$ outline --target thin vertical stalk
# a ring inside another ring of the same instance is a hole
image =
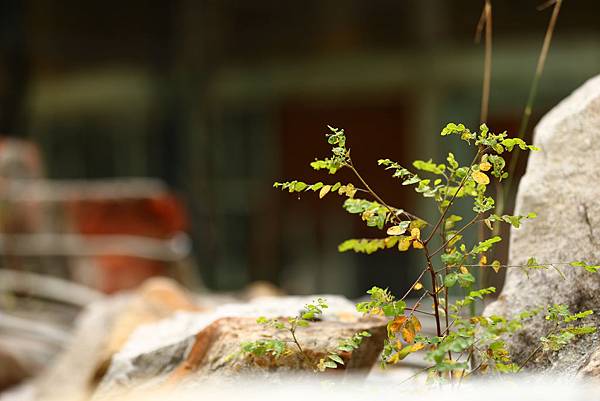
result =
[[[439,297],[437,285],[436,272],[434,268],[429,254],[429,250],[427,244],[423,244],[428,268],[427,270],[430,272],[432,290],[430,293],[432,297],[434,305],[434,311],[436,326],[436,333],[438,337],[442,337],[441,322],[439,310]]]
[[[554,4],[554,6],[545,35],[541,51],[539,56],[537,65],[525,108],[522,117],[518,133],[518,137],[522,139],[525,137],[527,131],[535,100],[537,95],[539,83],[543,72],[553,35],[561,7],[562,0],[552,0],[543,6]],[[519,156],[519,151],[512,155],[510,162],[508,171],[509,175],[507,179],[504,196],[506,205],[506,197],[510,196],[512,183],[513,183],[515,171],[518,164]]]
[[[480,123],[484,123],[488,120],[490,96],[490,92],[492,68],[492,7],[491,0],[486,0],[477,29],[477,42],[482,30],[485,28],[484,72],[482,90],[482,95],[480,115]]]
[[[484,6],[477,28],[476,41],[479,41],[481,34],[485,28],[484,43],[484,71],[482,89],[482,95],[480,115],[480,124],[486,123],[488,119],[492,70],[492,5],[491,0],[485,0]],[[477,235],[480,242],[485,240],[485,228],[482,221],[478,226]],[[482,269],[477,276],[480,286],[484,286],[487,281],[486,271]],[[471,315],[475,315],[474,302],[470,307],[470,311]]]

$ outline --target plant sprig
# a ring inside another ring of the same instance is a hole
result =
[[[564,277],[558,265],[581,268],[590,273],[600,271],[600,265],[582,261],[551,263],[539,263],[533,257],[520,265],[506,265],[495,259],[489,264],[487,257],[502,238],[494,234],[473,244],[466,243],[464,233],[482,221],[492,232],[500,224],[508,224],[517,230],[526,220],[535,218],[537,214],[513,215],[497,213],[495,198],[489,195],[488,186],[494,181],[500,186],[508,177],[504,155],[516,151],[535,151],[539,149],[518,138],[509,137],[506,132],[492,133],[484,123],[476,133],[461,124],[449,123],[441,132],[442,137],[457,137],[473,149],[473,159],[462,166],[453,153],[449,153],[445,163],[417,160],[411,165],[418,173],[389,159],[378,159],[378,164],[398,178],[402,186],[411,187],[425,199],[433,201],[440,215],[431,223],[403,209],[390,206],[366,181],[353,163],[344,130],[331,127],[326,139],[332,147],[330,157],[313,161],[311,167],[334,174],[343,169],[349,169],[357,179],[357,183],[309,184],[299,181],[275,183],[275,187],[292,192],[319,191],[320,198],[335,192],[345,197],[343,208],[350,214],[359,215],[366,225],[384,232],[384,237],[349,239],[339,245],[339,250],[371,254],[378,251],[395,249],[400,252],[412,250],[423,253],[425,265],[404,296],[398,299],[386,289],[374,287],[369,290],[370,300],[357,304],[357,310],[366,314],[388,317],[387,334],[382,355],[383,365],[397,363],[413,353],[423,350],[427,361],[431,362],[430,374],[434,377],[452,380],[480,372],[510,373],[520,371],[527,360],[519,366],[510,356],[503,338],[520,329],[542,309],[523,312],[510,319],[502,316],[479,316],[474,314],[474,305],[495,292],[493,287],[477,289],[473,269],[490,268],[497,272],[503,268],[518,267],[526,271],[553,268]],[[592,326],[574,326],[565,320],[578,321],[589,316],[588,311],[572,314],[565,312],[563,306],[548,307],[548,316],[561,316],[560,324],[540,340],[540,345],[532,353],[559,349],[577,336],[592,333]],[[296,329],[309,322],[301,316],[282,323],[276,323],[276,328],[289,331],[298,350],[303,351],[294,334]],[[435,336],[424,336],[417,314],[432,315],[435,321],[436,331]],[[459,199],[470,200],[473,215],[468,217],[450,213]],[[333,356],[319,360],[316,371],[340,364],[339,357]],[[468,295],[450,304],[449,293],[453,287],[462,287]],[[433,305],[431,313],[419,307],[425,297],[430,297]],[[417,302],[409,308],[405,300],[412,294],[419,294]],[[429,275],[429,285],[425,286],[420,280]],[[463,311],[466,305],[470,308],[471,317]],[[358,192],[368,198],[356,198]]]

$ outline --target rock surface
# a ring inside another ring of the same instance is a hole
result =
[[[114,356],[110,367],[99,387],[98,398],[134,387],[145,388],[156,385],[166,385],[183,382],[193,386],[202,381],[216,377],[223,378],[236,378],[239,374],[264,375],[272,372],[309,371],[313,368],[298,353],[276,360],[266,358],[261,360],[251,359],[239,354],[240,342],[258,340],[270,334],[287,340],[285,333],[277,333],[256,323],[257,316],[276,317],[287,316],[300,310],[314,298],[306,297],[286,297],[282,298],[260,298],[250,303],[225,305],[210,313],[180,313],[173,317],[154,324],[141,327],[134,333],[121,351]],[[372,333],[372,337],[366,338],[359,349],[342,356],[346,361],[346,368],[355,370],[370,369],[380,353],[385,335],[386,321],[379,318],[363,318],[354,310],[354,304],[343,298],[335,296],[326,296],[330,308],[326,310],[322,321],[312,323],[308,328],[298,328],[297,336],[306,353],[317,361],[336,348],[341,338],[347,338],[364,329]]]
[[[32,384],[32,397],[36,399],[69,399],[74,401],[86,399],[95,389],[98,381],[102,378],[114,353],[118,351],[127,340],[130,334],[141,325],[151,323],[170,316],[177,310],[200,310],[190,299],[186,291],[172,280],[163,278],[154,278],[146,281],[136,292],[120,293],[88,305],[77,320],[71,342],[67,348]]]
[[[534,142],[541,150],[530,155],[525,176],[521,180],[517,196],[515,214],[537,213],[538,217],[511,232],[509,265],[524,265],[529,257],[536,257],[539,263],[581,261],[598,264],[600,258],[600,75],[587,82],[547,114],[535,128]],[[588,323],[600,324],[600,275],[587,272],[582,269],[563,265],[558,267],[565,273],[566,281],[553,269],[532,271],[528,278],[518,269],[508,269],[505,286],[498,300],[487,308],[485,313],[505,315],[547,304],[562,303],[569,305],[573,312],[591,309],[596,312]],[[600,362],[600,352],[594,352],[600,345],[599,335],[593,334],[570,345],[558,353],[541,354],[526,366],[530,368],[560,373],[590,372],[595,365],[598,377]],[[539,338],[548,332],[547,324],[541,316],[521,334],[508,340],[509,349],[517,361],[524,359],[539,342]]]

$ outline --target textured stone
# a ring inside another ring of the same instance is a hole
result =
[[[182,382],[192,384],[216,377],[223,378],[236,378],[241,374],[262,375],[272,372],[310,371],[312,366],[299,355],[295,354],[276,360],[267,358],[254,359],[239,355],[240,342],[262,339],[266,334],[288,339],[285,333],[279,333],[256,324],[257,316],[276,317],[286,316],[301,310],[305,304],[314,299],[306,297],[285,297],[281,298],[261,298],[249,303],[225,305],[211,313],[180,313],[173,317],[154,324],[141,327],[132,335],[121,351],[114,356],[110,367],[99,388],[99,396],[116,392],[132,387],[144,387],[156,385],[167,385]],[[373,337],[365,338],[359,350],[342,355],[346,362],[345,368],[357,371],[370,369],[381,351],[385,334],[385,320],[378,318],[363,318],[355,312],[353,303],[343,298],[327,296],[330,308],[326,310],[323,319],[297,331],[297,336],[307,354],[316,361],[337,347],[340,339],[349,337],[360,331],[369,330]]]
[[[587,82],[548,113],[535,128],[534,142],[541,150],[530,155],[526,172],[519,185],[515,214],[537,213],[539,217],[511,231],[509,265],[525,264],[529,257],[534,257],[543,264],[581,260],[596,264],[600,260],[600,75]],[[582,269],[563,265],[557,266],[565,273],[566,281],[554,270],[531,271],[528,278],[518,269],[508,269],[505,286],[498,300],[486,309],[486,314],[498,314],[509,315],[515,312],[554,303],[565,303],[574,311],[593,309],[596,313],[589,322],[597,325],[600,321],[600,275],[586,272]],[[528,368],[564,373],[575,373],[591,362],[591,355],[600,344],[597,333],[577,341],[557,353],[541,353],[528,364]],[[515,358],[522,361],[539,342],[539,337],[548,332],[548,323],[540,316],[520,334],[508,340],[508,345]]]
[[[77,320],[71,342],[65,350],[33,383],[33,393],[35,398],[81,400],[87,398],[95,389],[97,384],[104,374],[114,353],[119,351],[130,335],[140,326],[158,321],[168,317],[178,310],[199,310],[195,303],[191,301],[187,292],[172,280],[164,278],[154,278],[146,281],[137,291],[120,293],[88,305]]]
[[[3,349],[2,344],[0,344],[0,392],[1,392],[19,383],[25,379],[31,376],[33,372],[29,371],[21,362],[16,355],[12,354],[9,350]]]

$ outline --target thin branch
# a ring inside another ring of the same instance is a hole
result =
[[[397,221],[396,209],[388,205],[368,184],[359,173],[357,169],[355,168],[353,163],[351,159],[349,158],[346,164],[351,170],[355,175],[370,194],[393,215]],[[401,212],[411,219],[416,220],[421,220],[426,222],[427,221],[417,216],[403,210]]]
[[[492,69],[492,9],[491,0],[486,0],[482,14],[478,26],[478,33],[485,25],[485,45],[484,68],[484,73],[482,89],[482,97],[480,115],[480,122],[485,123],[488,118],[490,94],[490,89]]]
[[[430,271],[432,289],[433,291],[431,295],[433,299],[436,327],[436,332],[439,338],[441,335],[441,326],[439,312],[439,307],[438,292],[436,278],[436,274],[433,267],[429,253],[428,249],[427,244],[424,244],[424,248],[425,254],[427,260],[428,268],[429,273]]]
[[[553,3],[554,6],[545,35],[541,51],[538,60],[535,73],[530,90],[525,108],[522,117],[518,133],[518,137],[523,139],[527,131],[535,100],[537,95],[539,83],[542,75],[547,57],[560,10],[562,0],[552,0],[548,5]],[[506,186],[505,196],[509,196],[514,174],[517,166],[520,152],[517,152],[512,155],[508,171],[509,175]]]
[[[415,285],[421,280],[424,275],[428,270],[428,268],[425,268],[420,274],[413,284],[411,286],[409,289],[399,300],[403,300],[412,292]]]
[[[430,366],[423,368],[412,375],[406,379],[397,384],[400,385],[401,385],[413,379],[417,376],[425,372],[426,371],[435,367],[435,365],[431,366]]]
[[[432,257],[445,248],[450,242],[473,224],[481,220],[477,220],[480,215],[481,214],[477,214],[475,217],[459,230],[449,239],[441,246],[432,253],[431,254]]]
[[[534,266],[544,266],[544,267],[548,266],[552,267],[552,265],[569,265],[574,262],[551,262],[547,263],[538,263]],[[512,268],[523,268],[532,267],[526,264],[511,265],[503,264],[499,264],[501,265],[496,265],[497,267]],[[489,264],[466,264],[462,266],[469,267],[492,267],[495,265]]]
[[[528,356],[519,366],[517,373],[521,371],[532,358],[543,348],[543,344],[541,344],[533,350]]]
[[[439,226],[444,219],[448,211],[452,205],[456,198],[458,194],[468,179],[471,175],[475,161],[479,158],[480,154],[485,150],[483,149],[479,149],[474,158],[470,164],[469,169],[467,173],[460,183],[445,209],[435,225],[427,239],[422,244],[427,245],[432,238],[439,227]]]
[[[292,336],[293,340],[294,343],[300,352],[301,354],[309,364],[310,365],[314,368],[315,367],[315,363],[310,359],[301,346],[295,335],[295,326],[294,328],[290,328],[290,332]]]
[[[410,314],[409,312],[408,318],[409,318],[413,315],[416,310],[417,307],[423,299],[428,293],[426,290],[417,301],[411,309]]]
[[[414,309],[414,312],[423,314],[431,316],[435,316],[435,314],[431,312],[428,312],[417,309]]]

